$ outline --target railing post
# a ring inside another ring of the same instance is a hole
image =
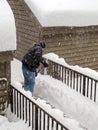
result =
[[[35,104],[35,130],[38,130],[38,108]]]
[[[8,97],[9,101],[8,102],[11,106],[11,111],[13,114],[13,90],[9,84],[9,88]]]
[[[95,80],[95,84],[94,93],[94,100],[96,103],[96,92],[97,82]]]
[[[86,82],[86,78],[87,77],[83,76],[83,94],[85,97],[85,90]]]

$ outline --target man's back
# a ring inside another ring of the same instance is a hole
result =
[[[42,57],[42,46],[41,48],[40,44],[34,44],[34,46],[28,50],[26,54],[24,56],[22,60],[23,64],[29,69],[32,71],[35,71],[36,69],[36,67],[37,69],[41,61]]]

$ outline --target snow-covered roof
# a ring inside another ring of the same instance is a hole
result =
[[[7,1],[8,0],[0,0],[0,52],[4,51],[15,50],[16,50],[16,30],[14,16],[10,7]]]
[[[83,26],[94,25],[98,25],[98,0],[24,0],[29,7],[38,19],[42,26]]]

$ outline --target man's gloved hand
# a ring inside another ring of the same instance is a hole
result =
[[[44,62],[43,66],[44,64],[44,67],[48,67],[48,63]]]

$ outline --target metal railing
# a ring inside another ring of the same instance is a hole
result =
[[[17,89],[15,88],[11,85],[10,86],[10,99],[11,109],[14,114],[19,118],[24,120],[27,124],[28,122],[28,126],[31,126],[31,129],[34,130],[70,130],[67,128],[61,123],[51,115],[45,110],[42,108],[37,104],[29,98],[24,94]]]
[[[47,74],[59,80],[60,80],[68,86],[78,92],[87,97],[95,102],[97,102],[98,101],[97,97],[98,99],[98,80],[86,75],[86,74],[81,73],[83,72],[79,72],[73,69],[57,63],[51,60],[47,59],[49,66],[47,69]]]

